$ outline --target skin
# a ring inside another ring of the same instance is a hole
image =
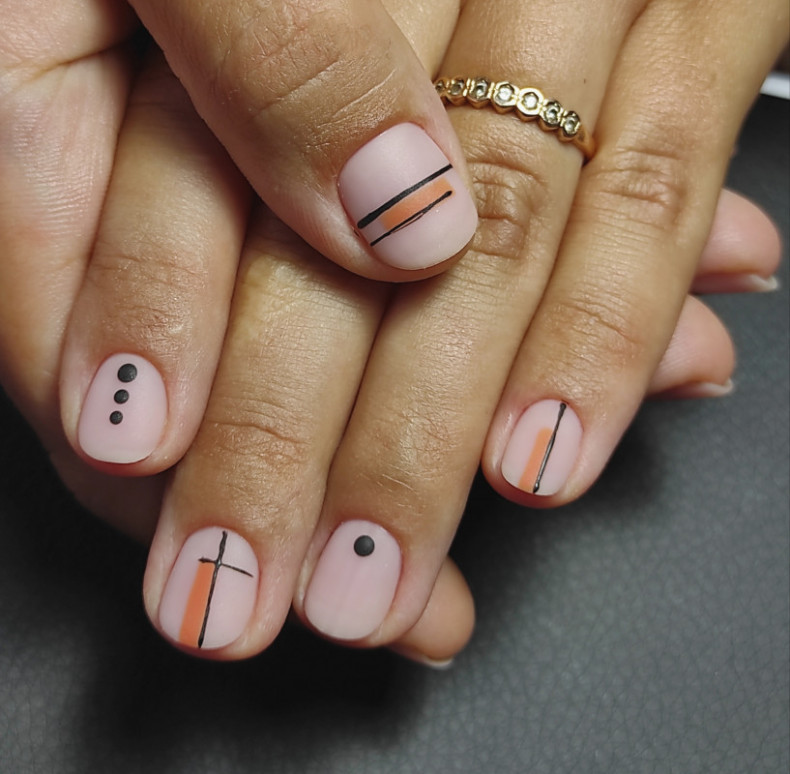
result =
[[[9,289],[0,317],[3,383],[38,430],[66,481],[94,510],[145,539],[162,510],[145,581],[146,605],[155,624],[162,587],[184,537],[218,517],[246,536],[260,557],[265,591],[245,635],[213,657],[238,658],[262,650],[278,632],[293,600],[298,615],[314,564],[332,528],[350,515],[365,514],[396,535],[404,554],[404,571],[389,617],[360,647],[387,644],[440,661],[458,651],[472,630],[473,610],[467,588],[445,556],[481,455],[486,476],[503,495],[539,507],[567,502],[592,484],[646,392],[712,394],[727,382],[735,362],[724,327],[701,302],[685,295],[696,268],[701,285],[715,276],[719,289],[748,289],[749,278],[770,276],[778,258],[776,235],[764,217],[740,200],[722,196],[710,240],[706,241],[731,144],[751,93],[771,58],[763,49],[739,77],[735,96],[707,88],[716,133],[695,138],[699,123],[666,129],[669,118],[654,93],[673,78],[687,34],[654,36],[675,18],[660,4],[619,3],[609,25],[561,51],[499,45],[515,13],[561,32],[578,24],[553,7],[508,5],[508,16],[468,2],[451,37],[457,9],[450,4],[430,10],[449,23],[447,34],[412,39],[427,68],[455,73],[503,72],[525,86],[530,72],[545,72],[544,84],[597,128],[599,154],[581,171],[578,151],[511,117],[465,108],[448,111],[466,152],[482,222],[468,255],[439,278],[396,290],[339,272],[257,203],[223,148],[193,115],[189,95],[263,198],[286,166],[318,175],[324,215],[333,203],[328,184],[347,152],[322,165],[316,157],[293,156],[276,127],[305,123],[301,101],[279,99],[239,136],[199,86],[221,45],[191,68],[207,28],[189,32],[187,53],[167,46],[179,20],[139,7],[190,94],[185,95],[162,62],[152,57],[131,93],[130,62],[110,46],[126,37],[134,23],[116,7],[87,35],[56,49],[67,67],[4,46],[3,102],[12,119],[3,125],[0,227],[10,247],[1,267],[0,286]],[[74,428],[93,368],[110,351],[145,351],[164,372],[173,413],[155,454],[133,466],[96,465],[80,453]],[[509,430],[524,407],[547,394],[572,398],[585,428],[583,452],[567,486],[551,499],[526,495],[503,481],[498,467]],[[256,176],[257,147],[278,144],[277,175]],[[337,219],[312,242],[331,254],[341,228]],[[757,14],[741,46],[766,34],[769,11]],[[621,101],[656,125],[624,124]],[[183,456],[164,493],[158,473]],[[636,171],[645,167],[656,186],[642,191]],[[728,4],[720,13],[735,38],[735,12]],[[583,90],[574,57],[580,57],[591,86]],[[737,214],[734,242],[720,236]],[[99,118],[87,130],[79,119],[85,110]],[[140,494],[133,512],[120,491]],[[713,43],[699,58],[723,59]],[[250,107],[243,92],[229,114]],[[59,391],[65,433],[56,429]],[[711,75],[692,69],[698,87]],[[29,143],[30,116],[40,131]],[[122,481],[107,473],[146,477]],[[643,56],[656,67],[646,75]],[[424,21],[411,31],[436,28]]]

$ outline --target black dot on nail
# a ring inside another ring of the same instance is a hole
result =
[[[112,424],[117,425],[121,423],[123,419],[123,414],[119,411],[115,411],[110,414],[109,420]]]
[[[120,367],[117,373],[117,376],[120,381],[126,383],[133,381],[137,376],[138,370],[132,363],[126,363]]]
[[[361,557],[366,557],[373,553],[375,546],[374,540],[369,535],[362,535],[355,540],[354,547],[355,553]]]
[[[115,392],[114,397],[114,401],[119,404],[123,404],[127,402],[129,398],[129,394],[127,390],[122,389]]]

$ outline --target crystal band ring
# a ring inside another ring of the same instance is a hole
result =
[[[441,99],[454,105],[468,104],[477,109],[491,105],[497,112],[504,113],[513,111],[524,121],[536,120],[542,130],[555,133],[561,142],[571,143],[581,150],[586,161],[593,157],[595,150],[595,140],[583,125],[577,113],[566,109],[556,100],[546,98],[539,89],[531,87],[519,87],[508,81],[495,81],[482,77],[471,78],[461,77],[440,77],[433,82]]]

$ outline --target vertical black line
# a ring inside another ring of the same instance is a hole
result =
[[[533,487],[533,493],[538,493],[542,477],[549,457],[553,449],[560,422],[568,405],[561,401],[559,408],[558,416],[541,463],[535,483]]]
[[[213,560],[214,568],[211,584],[205,610],[204,616],[198,641],[198,648],[202,647],[205,635],[206,628],[212,600],[218,574],[224,554],[228,535],[227,531],[223,530],[217,558]]]

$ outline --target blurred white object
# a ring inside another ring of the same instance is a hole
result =
[[[765,80],[761,88],[761,94],[777,97],[790,100],[790,74],[781,72],[771,72]]]

